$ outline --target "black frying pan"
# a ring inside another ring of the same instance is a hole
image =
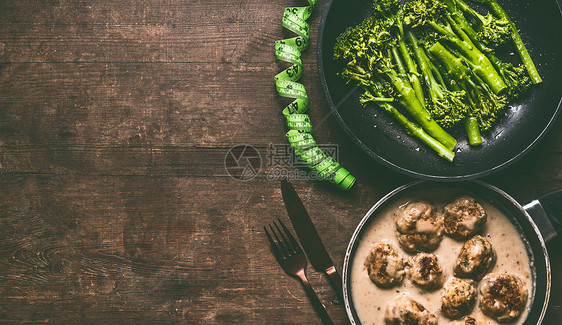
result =
[[[512,222],[526,241],[529,257],[532,264],[532,278],[534,282],[534,292],[530,292],[531,308],[523,325],[537,325],[541,323],[547,308],[551,285],[550,263],[545,241],[553,238],[560,231],[562,216],[562,189],[547,194],[523,206],[501,190],[488,184],[479,181],[465,182],[450,184],[423,182],[418,181],[398,188],[388,194],[377,202],[367,213],[356,228],[346,252],[343,269],[344,299],[346,310],[352,324],[360,324],[355,309],[351,294],[351,285],[352,281],[350,269],[352,261],[365,231],[369,228],[370,223],[377,215],[381,211],[398,200],[403,200],[404,196],[412,195],[423,199],[425,191],[439,189],[454,196],[457,193],[468,193],[487,201],[504,213]]]
[[[374,159],[401,172],[418,178],[438,180],[461,180],[472,179],[492,173],[514,162],[528,152],[544,135],[552,124],[560,110],[562,87],[562,54],[562,21],[560,11],[555,0],[523,0],[501,1],[502,5],[521,31],[521,35],[543,79],[543,83],[533,86],[526,96],[512,105],[489,132],[483,134],[483,145],[479,147],[469,147],[463,128],[450,132],[458,141],[456,156],[453,163],[447,162],[426,146],[408,135],[400,125],[390,116],[376,107],[365,109],[359,104],[358,97],[360,92],[354,84],[346,84],[338,74],[343,66],[332,58],[332,50],[336,37],[348,27],[357,24],[369,15],[372,0],[335,0],[328,2],[324,11],[319,31],[318,50],[318,65],[322,86],[331,110],[345,131],[361,149]],[[504,58],[519,64],[518,54],[504,53]]]

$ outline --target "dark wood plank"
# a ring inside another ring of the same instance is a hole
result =
[[[283,11],[283,3],[252,1],[241,2],[209,1],[110,1],[106,0],[86,1],[2,1],[3,17],[11,17],[0,25],[0,34],[9,36],[2,39],[1,61],[20,62],[206,62],[273,62],[272,45],[282,32],[280,22]]]
[[[228,64],[171,64],[113,63],[103,64],[11,63],[4,66],[0,83],[0,131],[7,144],[14,143],[21,145],[37,140],[52,144],[58,143],[71,145],[95,143],[124,145],[149,141],[154,145],[180,145],[210,147],[215,146],[228,147],[239,143],[264,144],[284,142],[283,119],[280,111],[290,102],[276,95],[273,77],[279,70],[275,65],[253,64],[232,65]],[[329,111],[324,102],[318,81],[316,68],[311,64],[305,67],[309,72],[302,80],[310,92],[313,103],[310,113],[314,125],[319,126]],[[321,137],[330,134],[330,128],[318,127],[314,135]]]

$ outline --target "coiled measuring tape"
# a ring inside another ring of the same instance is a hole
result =
[[[315,172],[318,178],[328,180],[344,190],[350,189],[355,182],[355,178],[333,158],[326,155],[317,145],[311,133],[312,129],[309,116],[305,114],[309,107],[309,102],[304,85],[297,82],[303,74],[303,68],[301,57],[301,51],[305,50],[308,46],[310,31],[306,21],[310,16],[318,0],[308,0],[309,6],[285,8],[282,20],[282,26],[298,35],[291,38],[275,41],[275,55],[277,59],[291,63],[292,65],[275,76],[276,89],[280,96],[295,99],[283,109],[283,114],[286,119],[286,124],[289,130],[286,134],[287,140],[302,162]]]

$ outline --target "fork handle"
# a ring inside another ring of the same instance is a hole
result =
[[[305,274],[304,270],[296,274],[300,280],[309,298],[312,303],[315,310],[320,317],[324,325],[333,325],[333,322],[327,312],[324,306],[319,299],[317,295],[310,284]]]

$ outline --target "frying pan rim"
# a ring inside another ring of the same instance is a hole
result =
[[[554,113],[546,125],[534,140],[524,149],[505,161],[493,167],[477,172],[467,174],[447,175],[435,175],[427,173],[418,172],[408,168],[401,166],[386,159],[369,148],[353,133],[341,116],[332,99],[325,74],[324,65],[324,58],[322,53],[323,43],[323,37],[328,15],[333,4],[334,0],[328,0],[322,13],[318,32],[317,49],[317,64],[322,90],[330,108],[330,113],[335,115],[338,123],[357,146],[361,148],[363,152],[381,164],[388,166],[392,169],[403,174],[422,180],[441,181],[457,181],[472,180],[492,174],[515,163],[535,147],[539,141],[543,139],[553,125],[560,113],[562,105],[562,95],[560,99]]]
[[[350,240],[345,254],[342,273],[344,305],[348,318],[353,325],[355,322],[351,307],[351,299],[348,294],[348,290],[350,290],[350,285],[348,281],[351,259],[354,252],[355,245],[365,226],[373,216],[374,212],[398,194],[408,189],[426,184],[433,184],[438,187],[452,187],[460,184],[439,183],[422,180],[416,180],[400,186],[391,191],[378,200],[366,213],[362,218],[356,227]],[[534,236],[538,239],[544,258],[545,265],[546,283],[544,302],[541,309],[537,324],[541,324],[545,316],[550,298],[551,288],[552,284],[550,258],[546,247],[546,243],[533,219],[521,204],[504,191],[497,187],[479,180],[469,180],[464,183],[472,183],[490,190],[496,194],[508,200],[512,206],[518,210],[531,226],[534,232]],[[521,229],[522,234],[527,241],[530,234],[528,234]],[[535,292],[532,298],[533,304],[537,304]],[[536,256],[534,260],[539,260]],[[536,289],[536,282],[534,286]]]

